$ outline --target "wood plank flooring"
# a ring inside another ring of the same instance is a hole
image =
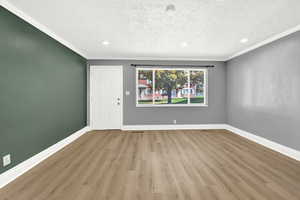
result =
[[[0,191],[0,200],[133,200],[213,200],[217,199],[226,200],[295,200],[300,199],[300,162],[296,161],[236,135],[224,130],[181,130],[179,131],[156,131],[134,132],[110,131],[95,131],[88,133],[2,189]]]

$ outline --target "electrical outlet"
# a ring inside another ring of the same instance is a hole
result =
[[[177,120],[173,120],[173,124],[177,124]]]
[[[11,162],[11,156],[12,155],[8,154],[4,156],[3,157],[3,165],[4,167],[10,164]]]

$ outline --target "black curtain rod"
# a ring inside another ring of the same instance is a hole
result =
[[[216,66],[212,65],[171,65],[155,64],[131,64],[131,66],[136,67],[157,67],[155,66],[162,67],[184,67],[199,68],[212,68]]]

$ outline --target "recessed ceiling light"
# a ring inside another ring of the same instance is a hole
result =
[[[167,15],[171,16],[175,16],[174,15],[176,8],[174,4],[170,4],[166,6],[165,11],[167,14]]]
[[[110,42],[106,40],[104,40],[103,42],[102,40],[102,45],[106,46],[110,44]]]
[[[248,38],[244,38],[239,41],[242,43],[247,43],[249,41]]]
[[[171,4],[167,5],[165,10],[167,11],[165,12],[174,12],[176,9],[174,4]]]
[[[182,41],[181,46],[184,47],[188,46],[188,43],[187,42],[183,42]]]

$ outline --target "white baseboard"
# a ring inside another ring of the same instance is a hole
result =
[[[30,158],[26,160],[12,168],[1,174],[0,175],[0,188],[4,187],[6,185],[32,168],[55,153],[60,150],[64,147],[71,143],[78,138],[90,130],[90,128],[88,127],[84,127],[83,129],[79,130],[68,137],[62,140],[46,149]]]
[[[205,129],[225,129],[248,139],[264,146],[280,153],[296,160],[300,161],[300,152],[296,150],[289,147],[285,146],[264,138],[248,132],[237,128],[227,124],[213,124],[191,125],[181,125],[176,124],[172,125],[124,125],[121,130],[177,130],[200,129],[198,130]]]
[[[212,124],[188,125],[183,125],[175,124],[173,125],[124,125],[122,126],[122,130],[179,130],[198,129],[225,129],[223,128],[227,125],[225,124]]]
[[[300,152],[291,148],[285,146],[269,140],[251,133],[242,130],[226,124],[213,124],[191,125],[180,125],[126,125],[122,127],[122,130],[181,130],[196,129],[200,130],[207,129],[225,129],[248,139],[264,146],[285,155],[294,159],[300,161]],[[58,151],[78,138],[90,130],[90,127],[85,127],[59,142],[30,158],[24,161],[16,166],[1,174],[0,175],[0,189],[6,185],[32,168],[50,156]]]
[[[273,150],[285,155],[296,160],[300,161],[300,152],[296,150],[291,148],[277,143],[256,135],[243,130],[237,128],[230,125],[226,125],[224,128],[236,134],[246,138],[257,143],[262,145]]]

